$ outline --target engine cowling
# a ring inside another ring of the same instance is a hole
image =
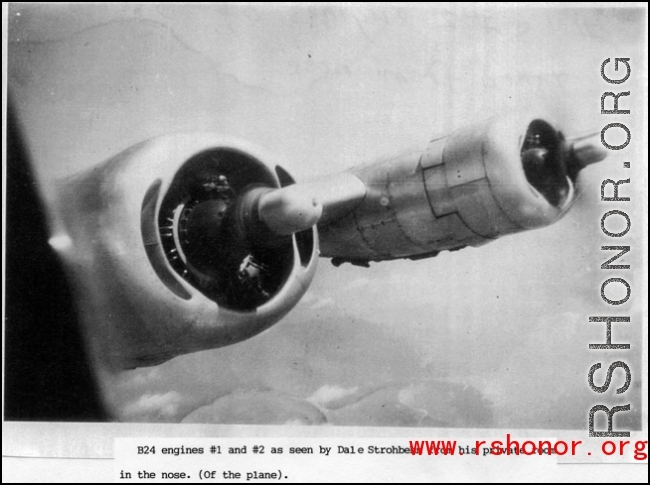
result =
[[[419,149],[351,170],[367,187],[367,195],[348,215],[330,224],[319,226],[322,256],[332,257],[335,266],[345,261],[366,266],[368,262],[400,258],[419,259],[434,256],[443,250],[454,250],[469,246],[479,246],[504,235],[551,224],[565,214],[574,200],[577,172],[587,164],[604,158],[602,151],[578,153],[559,130],[539,117],[510,116],[492,119],[458,130],[447,136],[433,139],[424,150]]]
[[[158,364],[177,355],[236,343],[261,332],[281,319],[300,300],[314,276],[318,252],[318,239],[315,227],[289,235],[273,234],[251,214],[245,213],[258,207],[249,200],[294,182],[281,167],[261,161],[270,159],[241,142],[210,135],[172,135],[147,141],[129,149],[90,171],[65,182],[60,194],[63,227],[51,238],[64,260],[77,287],[78,302],[94,354],[112,368],[128,368]]]

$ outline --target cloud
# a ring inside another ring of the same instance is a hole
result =
[[[477,389],[469,385],[433,379],[417,379],[410,382],[394,382],[384,386],[366,389],[356,400],[336,409],[331,409],[327,414],[328,422],[337,425],[402,426],[417,427],[437,426],[442,427],[460,427],[489,426],[494,423],[492,405]]]
[[[150,368],[138,369],[134,370],[129,379],[126,380],[126,385],[134,386],[138,386],[151,385],[152,382],[158,379],[160,373],[158,369],[154,367],[155,368]]]
[[[327,408],[350,396],[356,395],[360,388],[357,386],[347,389],[341,387],[328,385],[325,385],[321,387],[306,400],[318,407],[323,407]]]
[[[273,391],[252,390],[238,390],[217,399],[210,404],[199,408],[187,415],[181,422],[186,423],[217,423],[240,424],[285,424],[302,425],[325,424],[327,420],[324,414],[314,406],[304,400]]]
[[[182,400],[181,395],[175,391],[171,391],[163,394],[147,394],[143,395],[138,399],[125,405],[122,411],[123,417],[130,420],[134,419],[146,421],[152,419],[169,419],[176,415]]]
[[[323,385],[309,397],[303,398],[275,390],[240,389],[219,398],[187,415],[181,422],[186,423],[301,425],[354,425],[426,427],[430,426],[449,427],[469,427],[479,425],[489,425],[493,423],[491,404],[472,386],[431,379],[419,379],[409,382],[392,382],[385,385],[347,388],[334,385]]]

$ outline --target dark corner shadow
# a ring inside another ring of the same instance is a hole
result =
[[[48,230],[44,208],[40,199],[17,118],[9,99],[7,111],[7,152],[5,306],[5,331],[4,420],[26,421],[106,421],[108,417],[102,405],[83,344],[71,289],[59,259],[48,243]]]

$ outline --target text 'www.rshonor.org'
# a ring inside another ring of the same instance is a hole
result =
[[[583,440],[519,440],[512,438],[510,434],[506,434],[505,440],[494,440],[490,442],[483,440],[477,440],[471,445],[459,445],[457,441],[439,440],[409,441],[409,447],[390,452],[408,453],[415,455],[444,456],[449,455],[500,456],[521,455],[528,456],[535,455],[576,456],[580,454],[593,455],[591,450],[584,452]],[[594,453],[604,456],[623,455],[633,456],[635,461],[647,461],[647,440],[623,440],[613,441],[609,440],[603,442],[600,446],[596,447]]]

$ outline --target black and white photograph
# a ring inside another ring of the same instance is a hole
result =
[[[629,439],[629,446],[572,456],[576,463],[610,463],[612,467],[559,467],[573,477],[647,482],[647,412],[647,4],[610,4],[152,3],[11,3],[3,4],[4,248],[3,479],[20,482],[32,466],[20,457],[39,457],[62,468],[56,458],[97,460],[102,480],[118,479],[112,463],[113,439],[145,437],[388,437],[408,448],[410,439],[453,438],[456,450],[464,450],[461,437],[502,436],[564,437],[590,443],[598,438]],[[476,467],[447,474],[447,480],[507,480],[497,458],[481,458],[489,476]],[[286,456],[294,469],[285,480],[325,481]],[[398,459],[403,478],[426,460]],[[544,471],[570,456],[545,457]],[[414,480],[440,480],[422,473]]]

